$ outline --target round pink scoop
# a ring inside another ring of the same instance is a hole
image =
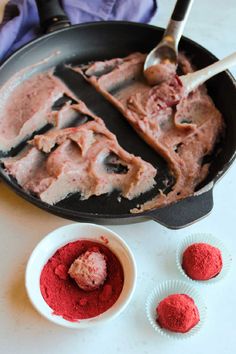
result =
[[[144,73],[147,81],[148,81],[149,85],[153,86],[169,80],[176,75],[176,65],[170,62],[166,62],[168,63],[162,63],[154,65],[151,66],[146,69]]]
[[[100,287],[104,282],[107,276],[107,267],[105,258],[103,254],[98,251],[89,251],[89,250],[79,256],[72,264],[69,269],[68,273],[76,282],[78,286],[82,289],[86,291],[91,291],[96,289]]]

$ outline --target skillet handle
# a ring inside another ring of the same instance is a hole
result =
[[[36,3],[40,20],[40,25],[43,31],[43,32],[48,33],[70,26],[70,22],[66,14],[62,8],[59,2],[59,0],[36,0]]]
[[[189,225],[198,220],[208,215],[213,207],[213,199],[212,188],[204,193],[190,197],[169,206],[151,211],[148,216],[153,220],[171,229],[179,229]]]

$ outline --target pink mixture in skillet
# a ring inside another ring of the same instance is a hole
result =
[[[151,87],[143,77],[143,66],[146,54],[134,53],[123,59],[114,59],[102,62],[96,62],[90,65],[74,69],[83,73],[83,74],[91,84],[119,109],[138,134],[159,154],[167,161],[171,172],[175,178],[175,182],[171,192],[166,195],[161,193],[132,212],[138,212],[166,205],[193,194],[196,186],[208,176],[209,164],[203,164],[203,157],[211,153],[224,128],[224,122],[222,116],[207,93],[205,87],[200,87],[186,97],[181,83],[177,75],[170,75],[167,81]],[[184,74],[193,71],[190,62],[181,54],[179,60],[179,65]]]
[[[9,95],[2,98],[3,112],[0,116],[0,149],[7,152],[50,120],[56,127],[45,134],[35,136],[24,151],[15,157],[2,159],[7,172],[16,178],[17,182],[26,190],[34,194],[47,203],[54,204],[71,193],[80,192],[82,198],[86,199],[93,195],[100,195],[118,189],[123,197],[131,199],[151,189],[155,183],[154,178],[157,172],[149,163],[127,152],[119,146],[115,136],[106,128],[101,118],[96,116],[80,101],[74,97],[64,84],[50,73],[46,73],[31,78],[19,86]],[[199,88],[185,97],[182,85],[177,75],[168,75],[168,80],[155,86],[149,86],[143,76],[143,65],[146,55],[138,52],[123,58],[118,58],[102,62],[98,62],[72,69],[79,72],[120,111],[140,136],[159,154],[166,160],[175,180],[172,190],[166,195],[161,191],[155,197],[131,212],[138,212],[166,205],[193,194],[196,187],[208,174],[209,164],[203,164],[203,157],[211,153],[224,128],[223,118],[208,95],[204,87]],[[78,103],[64,105],[58,112],[53,112],[51,108],[54,101],[66,94]],[[123,173],[111,173],[105,167],[105,162],[108,157],[126,168]],[[78,127],[69,127],[76,112],[89,116],[91,119]],[[193,70],[184,56],[179,57],[179,64],[184,74]],[[6,91],[7,83],[1,89],[1,93]]]

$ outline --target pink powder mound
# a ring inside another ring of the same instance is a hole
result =
[[[157,315],[157,321],[160,326],[170,331],[174,332],[185,333],[192,329],[195,325],[196,326],[200,319],[198,309],[194,302],[192,298],[185,294],[173,294],[163,299],[158,305],[156,309]]]
[[[68,273],[76,282],[78,286],[82,289],[86,291],[91,291],[96,289],[100,287],[104,282],[107,276],[107,267],[105,258],[103,254],[99,252],[89,250],[79,256],[71,265]]]
[[[185,272],[191,279],[198,280],[208,280],[218,275],[222,269],[223,264],[221,252],[218,248],[212,246],[206,243],[195,243],[190,246],[184,251],[183,256],[182,266]]]
[[[124,274],[122,266],[119,260],[111,250],[103,244],[84,239],[73,242],[71,242],[60,248],[56,252],[48,261],[45,265],[41,273],[40,280],[40,288],[43,298],[50,307],[55,315],[61,316],[65,319],[72,322],[97,316],[106,311],[113,306],[119,297],[123,288],[124,282]],[[88,253],[91,255],[91,253],[97,253],[104,257],[106,261],[106,269],[107,275],[104,283],[92,291],[86,291],[80,288],[73,279],[69,275],[69,270],[74,261],[79,257]]]

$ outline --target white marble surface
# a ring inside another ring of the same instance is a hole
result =
[[[235,190],[236,168],[235,164],[214,190],[215,209],[207,218],[183,230],[171,231],[151,221],[137,225],[121,226],[112,226],[111,229],[119,233],[132,248],[138,264],[138,281],[135,295],[128,309],[117,319],[98,328],[79,331],[64,329],[50,323],[35,312],[27,298],[24,287],[24,273],[27,260],[32,250],[42,237],[55,228],[71,222],[57,217],[40,210],[21,199],[8,189],[4,184],[0,182],[0,233],[1,237],[0,262],[0,352],[4,354],[50,354],[57,353],[62,354],[77,353],[90,354],[94,352],[98,354],[108,353],[165,354],[199,353],[230,354],[236,351],[235,321],[236,315],[236,289],[235,276],[236,272],[235,207],[236,194]],[[163,337],[153,331],[146,319],[144,311],[144,304],[149,291],[160,281],[166,279],[182,279],[175,266],[175,250],[178,243],[188,234],[195,232],[211,232],[223,241],[230,250],[233,257],[232,269],[228,277],[220,283],[213,286],[198,288],[208,307],[207,321],[202,331],[193,338],[183,341],[173,341]],[[185,34],[209,49],[220,58],[236,50],[236,5],[235,0],[196,0],[186,27]],[[159,0],[160,11],[155,23],[161,26],[165,25],[174,3],[172,0]]]

